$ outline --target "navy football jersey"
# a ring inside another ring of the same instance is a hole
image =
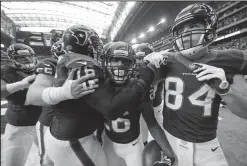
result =
[[[87,103],[86,103],[81,99],[75,99],[63,101],[58,104],[54,107],[55,112],[54,116],[50,125],[50,130],[52,135],[58,139],[65,140],[78,139],[91,134],[98,128],[103,124],[103,116],[94,110],[89,107]],[[55,78],[54,83],[54,87],[61,87],[64,83],[67,78],[69,73],[71,69],[75,68],[80,70],[81,76],[85,75],[92,72],[95,72],[95,77],[98,78],[101,73],[100,68],[94,60],[90,57],[75,53],[69,53],[64,55],[59,61],[57,65]],[[77,76],[75,73],[75,80]]]
[[[36,124],[41,113],[42,109],[42,107],[38,106],[31,106],[33,105],[28,106],[24,106],[25,100],[26,100],[27,88],[20,90],[7,96],[6,99],[8,103],[7,111],[5,115],[6,122],[12,125],[17,126],[32,126]],[[11,67],[7,66],[1,78],[3,80],[7,83],[14,83],[20,81],[26,77],[33,74],[34,73],[25,73],[21,71]]]
[[[44,58],[46,59],[42,59],[36,66],[35,71],[36,74],[42,74],[49,75],[54,77],[56,72],[56,70],[57,60],[52,58]],[[42,107],[42,112],[39,118],[39,121],[42,125],[49,126],[52,119],[54,115],[54,106],[46,106]]]
[[[139,106],[136,108],[132,110],[127,110],[115,120],[106,119],[105,122],[105,131],[108,137],[114,142],[124,144],[131,142],[137,138],[140,134],[140,125],[139,120],[140,122],[140,116],[143,110],[142,105],[143,102],[147,102],[150,100],[149,95],[148,93],[140,104],[139,102]],[[123,88],[119,85],[112,83],[112,89],[113,87],[115,91],[121,91]],[[128,82],[124,83],[127,84],[128,84]]]
[[[41,74],[39,73],[47,75],[55,76],[57,62],[58,61],[52,58],[46,58],[44,59],[43,59],[37,64],[35,68],[35,73],[37,74]]]
[[[165,86],[164,99],[164,109],[163,114],[164,120],[163,125],[166,130],[173,135],[181,139],[192,142],[205,142],[213,139],[216,137],[216,133],[218,121],[218,117],[219,107],[221,101],[221,97],[214,92],[205,82],[198,81],[196,77],[196,73],[194,73],[189,69],[179,62],[174,58],[172,62],[167,64],[166,66],[169,70],[169,71],[164,79]],[[243,74],[247,74],[247,55],[243,52],[239,50],[226,50],[220,51],[214,50],[210,50],[204,58],[195,62],[203,63],[217,67],[223,68],[225,70],[226,74],[230,73]]]
[[[112,120],[106,119],[105,124],[105,131],[108,137],[114,142],[124,144],[131,142],[137,138],[139,136],[140,132],[140,126],[139,122],[141,111],[141,109],[137,109],[137,110],[131,112],[131,113],[127,111],[121,116],[115,120]]]

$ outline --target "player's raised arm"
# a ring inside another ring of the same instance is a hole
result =
[[[29,93],[27,94],[26,105],[37,105],[42,106],[49,105],[53,105],[57,104],[62,101],[72,99],[77,99],[81,97],[94,92],[98,85],[95,83],[99,80],[96,79],[92,80],[91,84],[92,86],[91,87],[87,87],[84,82],[93,77],[95,76],[93,74],[84,76],[76,80],[72,80],[73,76],[74,76],[75,70],[72,70],[69,75],[69,76],[65,82],[62,87],[52,87],[54,78],[50,76],[44,75],[41,74],[37,80],[38,84],[34,83],[34,86],[29,89]]]
[[[52,87],[53,83],[53,76],[51,76],[43,74],[38,74],[35,81],[34,82],[29,88],[28,92],[27,93],[25,105],[33,105],[44,106],[49,105],[43,101],[42,98],[42,94],[43,90],[49,87]]]
[[[47,59],[44,59],[37,64],[35,68],[35,73],[37,74],[36,79],[31,86],[30,86],[28,91],[26,97],[25,105],[34,105],[43,106],[47,105],[42,99],[42,93],[45,88],[52,87],[53,85],[54,77],[56,70],[56,65],[57,63],[55,59],[49,58],[45,58]]]

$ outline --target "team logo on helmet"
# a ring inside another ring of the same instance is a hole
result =
[[[87,42],[88,34],[84,31],[80,29],[77,30],[79,31],[72,31],[70,28],[69,30],[74,38],[77,40],[76,43],[77,44],[81,46],[84,46]]]

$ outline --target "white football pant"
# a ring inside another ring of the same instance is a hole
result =
[[[45,134],[45,145],[47,148],[47,153],[49,157],[53,162],[55,166],[107,166],[107,164],[105,154],[99,142],[98,142],[93,134],[90,135],[77,140],[65,141],[56,139],[56,138],[52,136],[50,132],[50,128],[48,128]]]
[[[218,139],[216,138],[210,141],[202,143],[194,143],[185,141],[175,137],[170,134],[166,131],[165,132],[166,136],[172,148],[178,159],[178,166],[228,166],[226,159],[222,150],[219,143]]]
[[[6,124],[5,132],[4,136],[2,138],[2,142],[3,150],[2,148],[3,157],[3,161],[2,165],[5,166],[24,166],[33,143],[38,147],[38,143],[35,126],[14,126],[10,124]]]
[[[148,140],[149,131],[146,123],[141,113],[140,120],[140,131],[141,139],[143,143],[147,142]]]
[[[104,131],[102,134],[103,145],[103,149],[104,149],[107,161],[107,166],[126,166],[124,159],[118,156],[115,151],[113,145],[113,143],[106,135]]]
[[[113,147],[113,151],[115,151],[116,155],[120,157],[125,161],[126,165],[127,166],[142,166],[142,154],[144,147],[143,143],[140,136],[137,139],[131,142],[126,144],[122,144],[113,142],[111,141],[108,137],[109,145],[112,142]],[[108,166],[110,166],[109,164]]]

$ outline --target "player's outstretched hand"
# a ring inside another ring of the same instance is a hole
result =
[[[168,56],[168,54],[172,54],[170,52],[166,51],[162,51],[160,52],[153,52],[145,57],[144,58],[144,62],[150,63],[154,65],[155,65],[156,68],[161,68],[159,67],[163,64],[164,66],[167,62]]]
[[[28,88],[34,81],[36,79],[36,75],[30,75],[32,76],[27,76],[27,77],[21,80],[21,85],[22,83],[23,88]]]
[[[65,84],[70,81],[72,81],[71,86],[71,94],[75,100],[83,96],[93,93],[98,86],[97,82],[99,81],[98,79],[94,79],[95,75],[94,73],[90,74],[86,74],[85,76],[80,77],[75,80],[73,80],[75,74],[80,75],[79,70],[73,69],[69,74],[68,78],[67,79],[64,84]]]

